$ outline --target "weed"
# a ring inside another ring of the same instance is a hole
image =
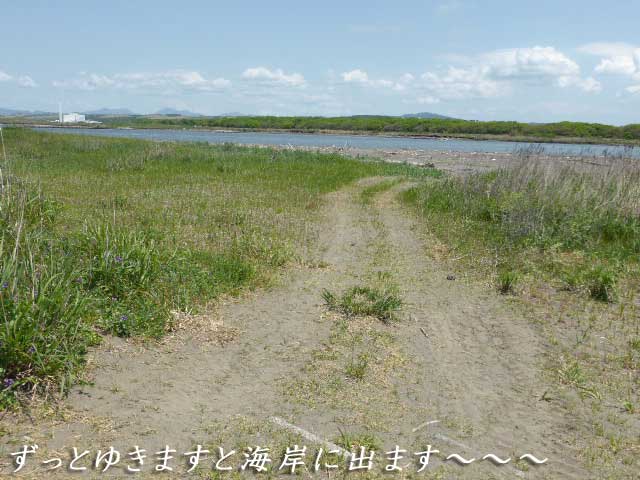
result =
[[[362,447],[369,451],[374,450],[379,450],[381,447],[381,443],[374,435],[366,433],[356,434],[345,432],[341,429],[339,429],[340,435],[336,440],[336,444],[349,451],[356,451]]]
[[[518,281],[519,277],[518,273],[512,270],[502,270],[498,275],[498,289],[500,293],[505,294],[515,294],[515,287]]]
[[[339,299],[332,293],[326,290],[322,294],[326,304],[329,309],[336,310],[348,316],[373,316],[385,322],[393,321],[395,314],[402,306],[402,300],[393,292],[380,290],[375,288],[363,286],[356,286],[348,289],[341,295]]]
[[[353,379],[358,380],[362,380],[365,376],[368,367],[369,361],[369,357],[366,353],[361,353],[358,357],[357,361],[353,361],[348,364],[346,368],[346,372],[347,376]]]
[[[591,269],[585,276],[585,282],[590,295],[593,299],[610,303],[615,301],[617,297],[616,292],[616,276],[611,270],[601,266]]]

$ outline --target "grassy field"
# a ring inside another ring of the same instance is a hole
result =
[[[100,341],[101,335],[159,337],[172,329],[175,312],[196,311],[221,296],[263,284],[276,269],[303,257],[304,249],[316,239],[313,219],[324,195],[360,178],[379,175],[421,177],[438,175],[435,171],[385,163],[350,160],[340,156],[224,145],[155,143],[141,141],[44,134],[22,129],[5,129],[6,158],[2,166],[0,209],[1,288],[0,293],[3,327],[0,331],[0,405],[9,405],[19,398],[18,392],[64,392],[80,374],[87,347]]]

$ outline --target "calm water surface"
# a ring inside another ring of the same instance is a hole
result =
[[[524,142],[486,141],[456,139],[416,138],[355,135],[300,134],[284,133],[205,131],[183,129],[94,129],[72,128],[37,128],[42,130],[60,134],[77,134],[168,141],[219,143],[230,142],[239,144],[284,145],[315,147],[349,147],[361,149],[382,149],[395,150],[404,149],[434,151],[503,153],[510,153],[516,149],[538,144]],[[624,152],[625,148],[620,146],[590,145],[563,143],[543,144],[546,153],[558,155],[614,155]],[[626,153],[640,159],[640,148],[635,147],[632,151],[627,148]]]

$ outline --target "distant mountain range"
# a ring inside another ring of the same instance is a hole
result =
[[[37,111],[18,110],[14,109],[0,108],[0,115],[7,116],[24,116],[47,115],[53,115],[53,112]]]
[[[101,109],[90,110],[82,112],[87,115],[124,116],[131,116],[142,115],[127,108],[99,108]],[[30,116],[57,115],[57,112],[35,111],[2,108],[0,106],[0,116]],[[159,115],[189,117],[203,117],[205,115],[185,109],[181,110],[172,108],[163,108],[150,115]],[[400,115],[400,117],[405,118],[436,119],[453,119],[453,117],[428,112],[415,113]],[[217,115],[211,115],[211,117],[238,117],[253,116],[237,112],[227,112]],[[379,117],[384,117],[387,115],[353,115],[354,118]]]
[[[405,114],[400,117],[405,118],[410,118],[431,119],[455,119],[452,117],[429,112],[418,112],[420,113],[406,114]]]

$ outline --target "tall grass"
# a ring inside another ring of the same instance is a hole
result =
[[[0,406],[15,401],[17,391],[65,391],[81,370],[87,348],[103,335],[159,337],[172,327],[172,311],[194,311],[222,295],[264,283],[270,272],[304,255],[305,247],[314,241],[316,230],[314,216],[322,202],[322,195],[363,177],[376,175],[435,176],[433,171],[383,163],[358,161],[339,156],[220,145],[162,143],[46,134],[20,129],[9,129],[4,131],[8,157],[1,170],[13,174],[2,178],[0,197],[0,301],[2,320],[0,334]]]
[[[63,246],[52,235],[51,227],[57,208],[40,193],[17,179],[5,176],[1,179],[0,212],[0,302],[2,325],[0,332],[0,376],[2,380],[2,391],[7,393],[24,386],[28,387],[45,380],[50,383],[54,379],[63,390],[68,385],[71,377],[80,365],[87,346],[94,337],[82,319],[89,309],[76,281],[80,274],[77,265],[66,253]],[[7,396],[0,393],[0,407]]]
[[[622,157],[587,157],[577,160],[555,159],[541,156],[539,152],[519,151],[519,160],[511,168],[459,177],[454,177],[417,188],[407,193],[405,198],[419,206],[423,212],[435,221],[435,215],[456,222],[446,228],[457,237],[450,239],[454,245],[462,245],[470,239],[479,239],[481,244],[496,251],[498,270],[512,270],[514,265],[522,264],[526,258],[521,256],[522,251],[534,249],[540,252],[574,252],[584,261],[568,266],[555,265],[556,272],[566,283],[587,288],[593,297],[602,300],[613,300],[616,270],[627,260],[635,260],[640,252],[640,162]]]

